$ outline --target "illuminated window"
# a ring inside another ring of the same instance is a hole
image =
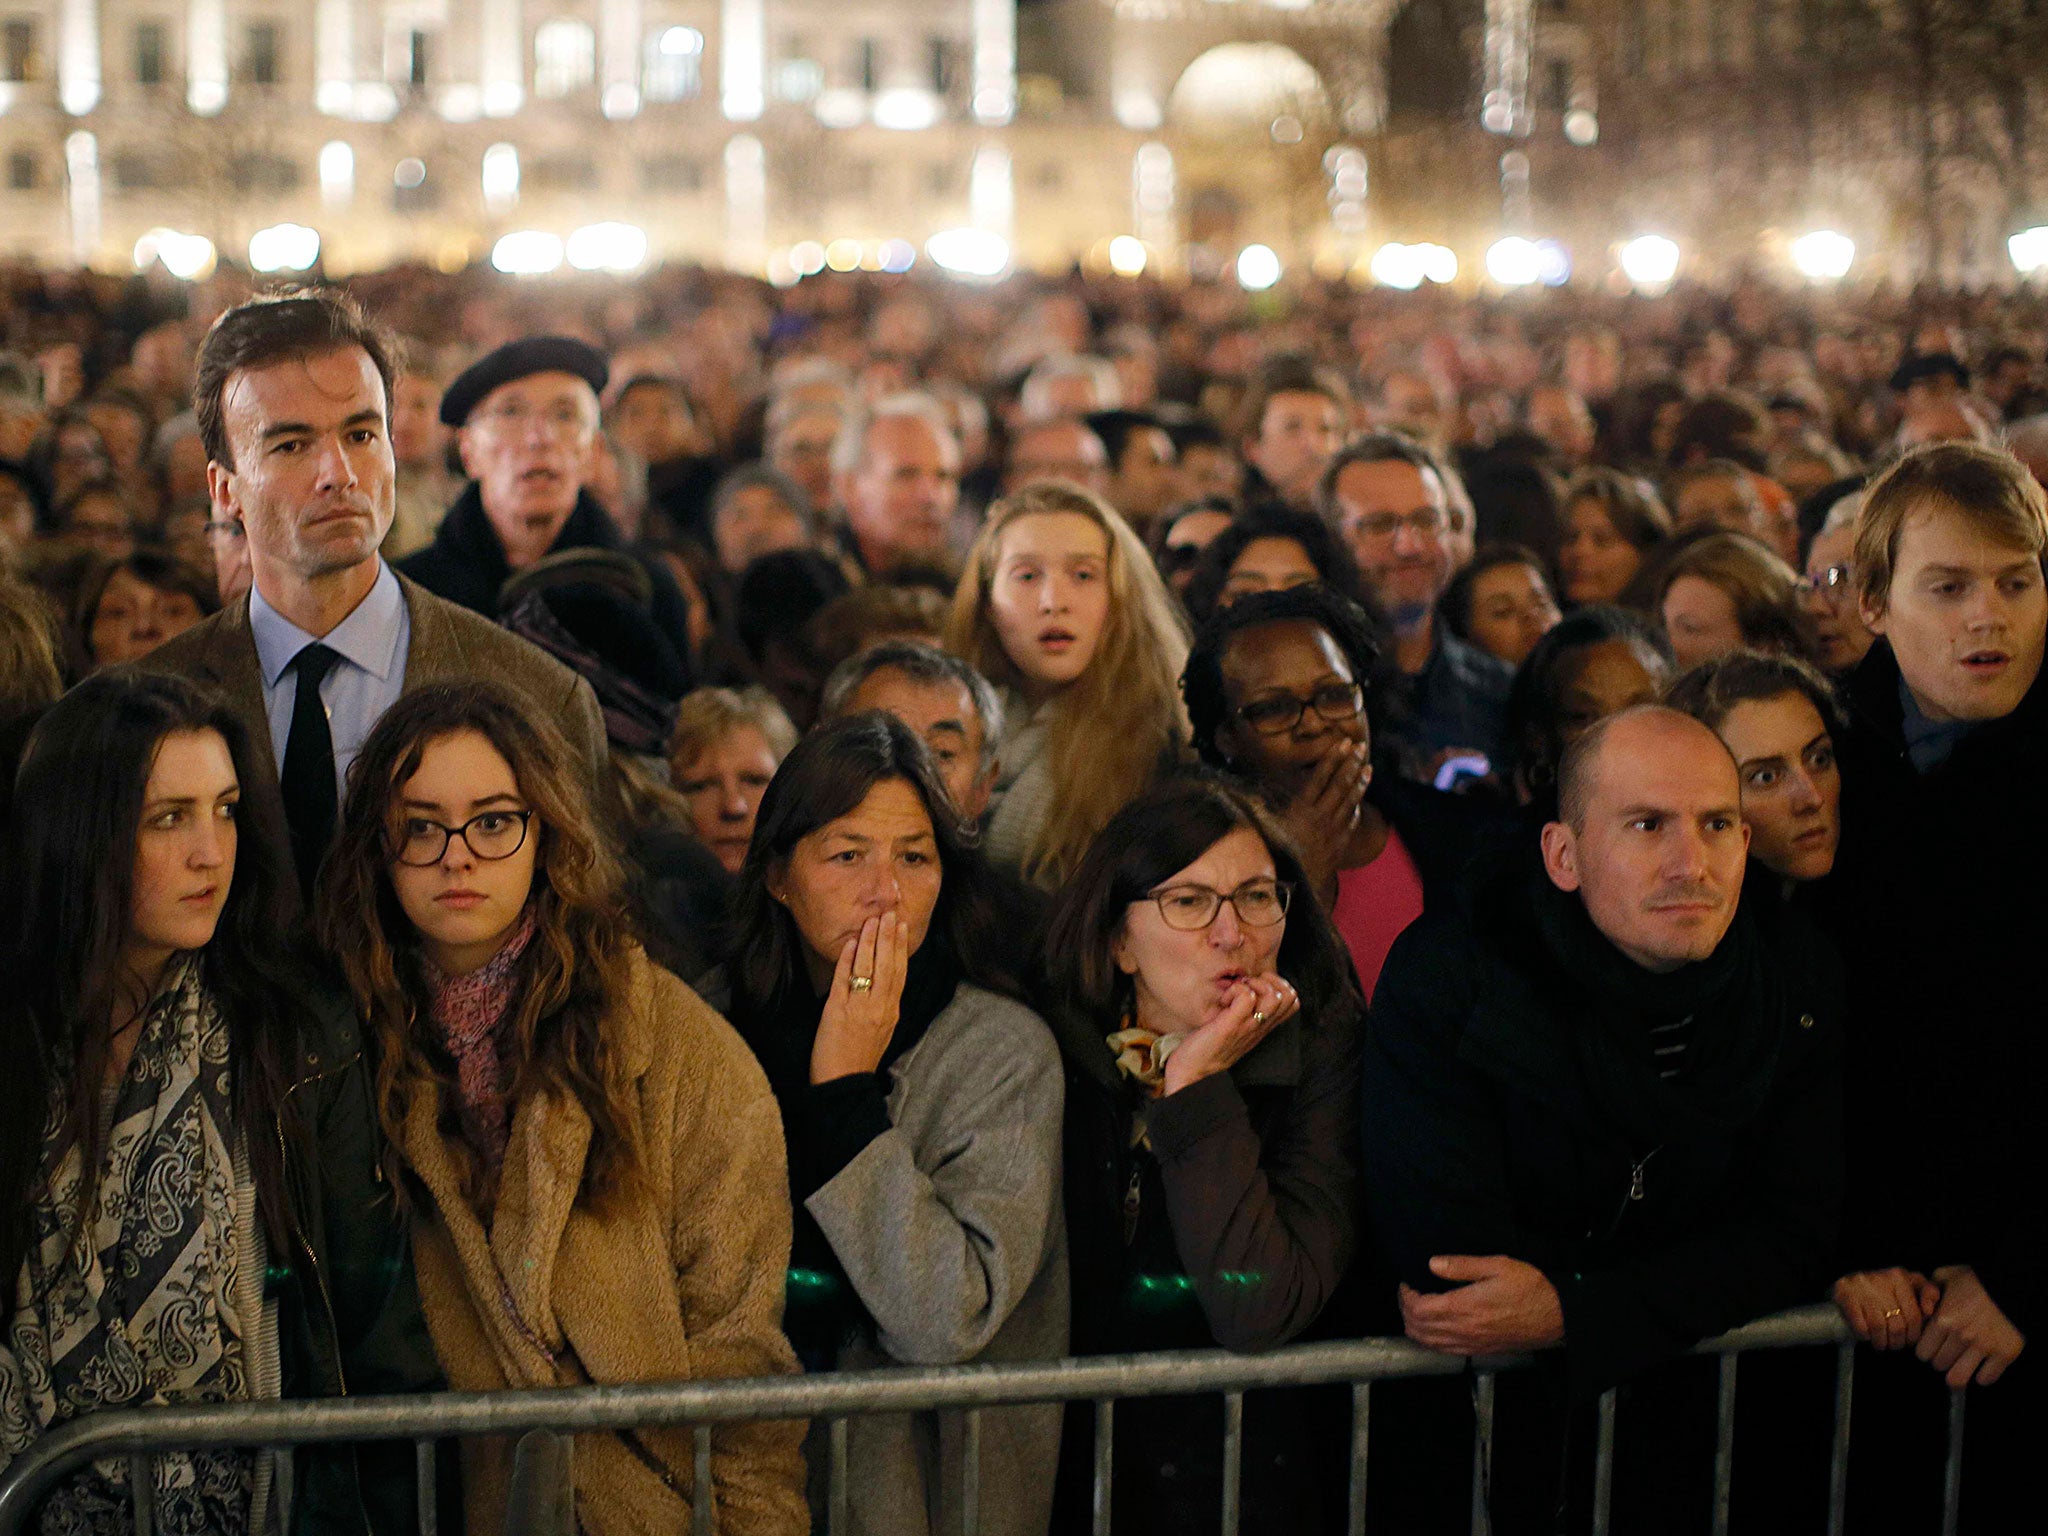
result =
[[[591,27],[579,20],[557,19],[542,24],[536,31],[534,41],[535,69],[533,90],[541,98],[560,98],[593,85],[595,80],[595,35]]]
[[[674,102],[694,98],[700,93],[705,42],[702,32],[690,27],[674,26],[657,31],[646,43],[643,73],[644,97],[651,102]]]
[[[162,22],[149,21],[136,24],[133,34],[134,56],[134,78],[137,83],[146,86],[164,85],[167,75],[166,55],[167,51],[166,27]]]
[[[38,78],[39,60],[36,48],[36,30],[34,21],[24,18],[8,18],[0,28],[0,82],[26,82]]]
[[[272,86],[280,81],[280,28],[272,22],[250,23],[244,34],[245,45],[243,79],[251,85]]]

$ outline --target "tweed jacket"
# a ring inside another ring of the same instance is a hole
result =
[[[515,1104],[495,1210],[483,1217],[462,1193],[462,1161],[443,1128],[440,1092],[416,1095],[393,1137],[425,1195],[415,1197],[414,1240],[421,1303],[450,1387],[459,1391],[772,1375],[798,1369],[780,1326],[791,1231],[781,1120],[764,1074],[732,1028],[683,983],[636,952],[628,996],[610,1023],[636,1089],[647,1187],[602,1214],[577,1201],[592,1128],[581,1106],[534,1094]],[[688,1427],[578,1436],[572,1459],[578,1527],[589,1536],[674,1536],[691,1526],[694,1436]],[[722,1536],[801,1536],[808,1530],[801,1422],[718,1426],[713,1435],[712,1472]],[[463,1442],[466,1523],[469,1536],[498,1536],[505,1526],[512,1446],[503,1439]]]
[[[487,678],[507,685],[530,700],[540,715],[554,722],[592,771],[594,784],[608,757],[603,720],[588,682],[531,644],[400,576],[398,580],[412,625],[402,690],[407,694],[426,684]],[[134,663],[149,671],[179,675],[222,692],[249,732],[254,761],[261,766],[260,784],[242,789],[266,798],[280,828],[285,825],[278,771],[264,699],[263,681],[249,619],[247,595]]]

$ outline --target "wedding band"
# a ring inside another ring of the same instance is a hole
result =
[[[1266,1021],[1267,1016],[1265,1012],[1261,1010],[1254,1010],[1251,1016],[1251,1020],[1254,1024],[1263,1025]]]
[[[1902,1316],[1902,1309],[1898,1308],[1893,1308],[1886,1311],[1883,1316],[1886,1321]]]
[[[871,989],[873,982],[871,977],[857,975],[850,979],[850,989],[854,991],[866,991]]]

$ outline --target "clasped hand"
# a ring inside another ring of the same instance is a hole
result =
[[[1201,1025],[1188,1033],[1171,1053],[1164,1070],[1163,1092],[1165,1096],[1232,1067],[1300,1006],[1296,990],[1280,976],[1271,974],[1241,979],[1224,992]]]
[[[1993,1385],[2025,1349],[2025,1338],[1994,1302],[1970,1266],[1956,1265],[1937,1268],[1932,1278],[1900,1268],[1851,1274],[1836,1281],[1831,1296],[1856,1336],[1878,1349],[1895,1350],[1913,1346],[1916,1357],[1944,1375],[1950,1388]]]
[[[1430,1259],[1430,1272],[1441,1279],[1461,1282],[1457,1289],[1438,1293],[1421,1292],[1403,1282],[1398,1291],[1406,1335],[1415,1343],[1446,1353],[1481,1356],[1505,1354],[1547,1347],[1564,1339],[1562,1304],[1553,1285],[1538,1267],[1507,1256],[1441,1255]]]
[[[810,1082],[817,1084],[878,1069],[898,1023],[909,958],[908,924],[902,916],[892,911],[866,920],[858,934],[842,947],[815,1038],[810,1062]],[[868,986],[855,987],[856,978],[867,978]]]

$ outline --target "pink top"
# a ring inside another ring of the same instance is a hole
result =
[[[1369,864],[1340,872],[1332,919],[1356,966],[1369,1003],[1393,941],[1423,912],[1423,887],[1420,875],[1399,834],[1390,828],[1383,851]]]

